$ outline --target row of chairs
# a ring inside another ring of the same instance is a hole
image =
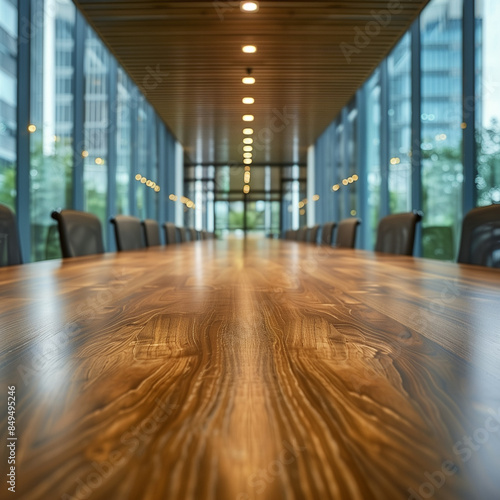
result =
[[[87,212],[72,210],[53,211],[51,215],[57,222],[62,256],[65,258],[105,253],[103,241],[101,222],[95,215]],[[125,251],[161,245],[160,230],[159,224],[156,220],[148,219],[141,222],[140,218],[124,215],[118,215],[111,220],[114,227],[116,243],[118,251]],[[0,204],[0,266],[22,264],[22,259],[15,215],[7,206]],[[167,221],[164,226],[166,244],[173,244],[205,239],[213,239],[215,234],[205,231],[198,231],[193,228],[178,227]]]
[[[285,234],[285,239],[290,240],[313,243],[318,244],[318,236],[321,227],[321,239],[320,243],[326,245],[341,248],[354,248],[356,239],[357,226],[362,222],[357,218],[349,218],[340,221],[338,225],[334,222],[325,223],[323,226],[317,225],[310,227],[302,227],[296,230],[288,230]],[[337,229],[335,243],[333,243],[333,236],[336,228]]]
[[[500,264],[500,204],[495,204],[490,206],[474,208],[463,218],[461,238],[457,262],[499,268]],[[412,255],[415,241],[416,225],[422,218],[421,212],[409,212],[386,216],[380,220],[377,230],[377,236],[374,251],[400,255]],[[356,229],[360,222],[358,218],[349,218],[338,223],[336,240],[334,246],[344,248],[354,248],[356,239]],[[320,225],[310,227],[287,231],[285,235],[285,239],[317,244]],[[333,246],[333,233],[337,223],[331,222],[323,225],[321,233],[321,244]]]

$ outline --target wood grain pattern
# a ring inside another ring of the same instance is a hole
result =
[[[496,270],[272,240],[241,242],[202,241],[184,245],[25,265],[0,270],[1,388],[6,393],[8,384],[17,387],[17,491],[14,497],[25,500],[67,499],[203,499],[212,500],[283,499],[495,499],[500,489],[500,338],[500,273]],[[6,404],[1,405],[2,447],[6,430]],[[6,474],[6,461],[1,461],[1,473]]]

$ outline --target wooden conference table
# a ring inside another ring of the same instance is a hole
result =
[[[500,484],[500,271],[361,251],[322,248],[302,243],[265,240],[242,242],[205,241],[141,251],[39,263],[0,270],[1,382],[2,449],[6,450],[8,386],[15,386],[16,493],[12,496],[3,480],[1,498],[38,499],[200,500],[295,499],[498,499]],[[3,479],[7,471],[6,458],[0,465]]]

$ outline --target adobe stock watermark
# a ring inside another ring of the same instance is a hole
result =
[[[386,8],[379,11],[372,10],[371,13],[372,19],[366,23],[362,30],[358,25],[354,29],[354,37],[352,43],[341,42],[340,49],[349,65],[352,61],[352,54],[359,54],[371,43],[372,39],[379,35],[383,28],[389,25],[392,20],[392,16],[402,11],[402,6],[400,0],[388,2]]]
[[[109,453],[106,460],[98,462],[95,461],[90,464],[91,470],[88,474],[79,477],[75,480],[74,489],[71,495],[66,493],[61,496],[61,500],[85,500],[90,497],[93,491],[101,487],[105,482],[109,478],[129,461],[141,444],[145,444],[149,442],[162,423],[166,421],[172,414],[178,406],[177,404],[169,404],[168,401],[161,401],[157,399],[155,408],[151,414],[137,425],[133,425],[121,436],[119,445]]]
[[[93,320],[102,309],[105,304],[111,301],[116,294],[125,287],[124,270],[119,273],[114,274],[110,281],[110,285],[106,288],[87,298],[79,304],[76,310],[78,317],[76,321],[70,322],[64,325],[62,329],[48,341],[42,344],[39,351],[31,359],[29,364],[20,364],[17,368],[18,373],[26,386],[48,367],[51,367],[71,339],[79,334],[80,330],[79,320]]]
[[[254,136],[253,149],[262,152],[271,144],[276,134],[282,133],[296,118],[296,115],[289,113],[286,105],[281,109],[273,108],[271,117],[268,121],[267,126],[260,129]],[[244,142],[241,142],[240,147],[241,151],[243,151]]]
[[[299,453],[306,451],[306,447],[300,446],[295,442],[291,442],[287,440],[282,441],[283,447],[276,459],[272,461],[265,467],[250,475],[247,482],[249,488],[255,490],[255,493],[259,495],[263,493],[270,484],[280,475],[284,472],[287,466],[295,462]],[[247,493],[241,493],[237,495],[236,500],[250,500],[251,496]]]
[[[462,463],[465,464],[490,440],[493,435],[498,436],[500,429],[500,407],[495,411],[490,409],[490,416],[487,417],[482,427],[477,428],[469,435],[465,435],[459,440],[454,443],[453,450],[456,457],[460,457]],[[445,485],[447,480],[460,470],[452,460],[444,460],[439,469],[431,473],[427,471],[424,474],[425,480],[421,483],[417,489],[411,488],[407,490],[410,495],[407,500],[423,500],[431,498]]]

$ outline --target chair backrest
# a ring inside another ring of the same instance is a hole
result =
[[[177,233],[175,224],[171,222],[164,222],[165,236],[166,245],[175,244],[178,242],[177,237]]]
[[[178,235],[178,241],[182,243],[183,243],[187,241],[187,232],[185,227],[179,226],[181,227],[176,227],[176,228]]]
[[[197,239],[197,233],[195,229],[196,228],[189,228],[188,231],[189,231],[190,241],[196,241]]]
[[[144,233],[145,243],[147,247],[156,246],[161,244],[160,238],[159,225],[157,221],[152,219],[145,219],[142,223]]]
[[[422,218],[421,214],[417,212],[408,212],[389,215],[380,220],[377,231],[377,237],[375,247],[375,251],[399,255],[413,255],[416,225]]]
[[[307,237],[308,228],[305,226],[301,227],[297,230],[296,240],[299,241],[305,242]]]
[[[144,238],[140,219],[136,217],[125,215],[118,215],[111,219],[111,222],[114,226],[116,242],[118,251],[127,251],[145,248]]]
[[[51,217],[57,221],[61,248],[62,258],[69,258],[97,254],[104,253],[104,248],[101,223],[97,216],[88,212],[66,209],[59,211],[53,211]]]
[[[468,212],[464,218],[462,228],[461,240],[458,258],[458,262],[497,268],[500,268],[500,204],[475,208]]]
[[[307,240],[308,242],[316,244],[320,225],[315,225],[311,227],[310,227],[307,234]]]
[[[22,259],[20,247],[19,236],[16,221],[16,217],[10,208],[0,203],[0,267],[14,265],[22,264]]]
[[[336,227],[336,223],[334,222],[328,222],[330,223],[325,223],[322,228],[321,239],[321,243],[325,245],[331,246],[333,237],[334,229]]]
[[[339,248],[354,248],[356,239],[357,227],[361,222],[358,218],[348,218],[340,221],[337,228],[336,241],[335,246]]]

